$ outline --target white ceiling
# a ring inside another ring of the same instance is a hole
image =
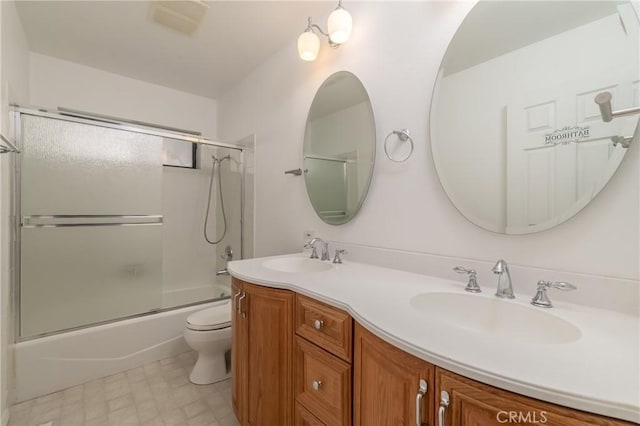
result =
[[[63,59],[137,79],[212,98],[216,98],[237,83],[275,52],[294,39],[305,29],[308,15],[320,23],[335,8],[336,2],[317,1],[212,1],[200,27],[193,36],[188,36],[150,21],[151,1],[19,1],[17,5],[31,51]],[[298,55],[293,46],[291,55]]]

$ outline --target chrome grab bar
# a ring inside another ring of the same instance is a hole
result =
[[[163,223],[163,215],[28,215],[22,217],[21,225],[24,227],[32,228],[37,227],[66,227],[89,226],[107,226],[130,225],[159,225]]]

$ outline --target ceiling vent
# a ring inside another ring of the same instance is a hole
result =
[[[209,7],[204,1],[198,0],[172,0],[168,1],[160,0],[154,0],[151,5],[151,19],[155,22],[171,29],[187,35],[192,35],[200,25]]]

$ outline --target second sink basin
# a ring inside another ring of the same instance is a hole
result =
[[[411,306],[435,321],[444,322],[450,325],[469,330],[511,338],[532,343],[555,344],[565,344],[578,340],[581,336],[580,330],[568,321],[534,307],[523,306],[512,301],[478,295],[474,295],[451,293],[424,293],[414,296],[410,301]]]
[[[326,271],[332,268],[332,264],[315,259],[312,259],[304,257],[287,257],[283,258],[280,258],[268,260],[263,263],[263,267],[277,271],[293,273],[316,272]]]

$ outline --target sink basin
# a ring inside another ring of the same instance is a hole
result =
[[[263,263],[264,267],[273,270],[283,272],[295,273],[310,272],[319,272],[326,271],[332,268],[332,264],[315,259],[300,257],[287,257],[285,258],[281,258],[268,260]]]
[[[524,306],[511,301],[477,295],[450,293],[423,293],[415,296],[410,300],[411,306],[434,321],[443,322],[456,327],[465,329],[533,343],[552,344],[565,344],[578,340],[581,336],[580,330],[568,321],[535,307]]]

